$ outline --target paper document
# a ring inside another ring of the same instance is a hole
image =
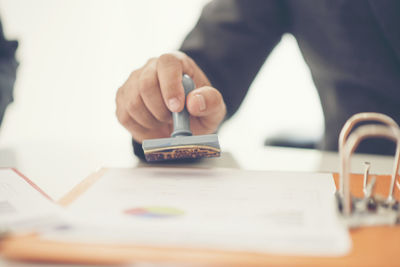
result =
[[[68,208],[74,219],[69,227],[61,230],[46,232],[44,238],[68,241],[125,243],[143,245],[205,248],[224,250],[330,256],[347,254],[351,247],[349,235],[345,228],[339,223],[334,205],[334,194],[335,188],[332,175],[328,174],[251,171],[224,169],[145,168],[136,169],[110,169]]]
[[[0,227],[1,231],[29,231],[41,229],[43,227],[52,226],[60,220],[59,217],[61,208],[47,198],[35,188],[26,180],[11,169],[0,169]]]

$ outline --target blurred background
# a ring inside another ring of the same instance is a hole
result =
[[[203,6],[209,1],[201,0],[150,0],[146,1],[124,0],[67,0],[0,0],[0,12],[6,38],[19,40],[20,44],[17,54],[20,63],[14,95],[15,101],[9,106],[0,130],[0,145],[2,149],[17,147],[24,148],[36,144],[47,153],[55,153],[61,145],[68,146],[73,145],[81,148],[79,153],[92,158],[97,151],[89,147],[113,146],[113,153],[107,153],[107,159],[118,158],[120,154],[131,154],[130,135],[119,124],[115,115],[115,95],[118,88],[126,79],[131,71],[143,65],[147,59],[178,48],[184,37],[195,24]],[[220,132],[220,141],[223,149],[238,145],[261,147],[266,137],[282,133],[291,133],[318,138],[322,134],[323,122],[320,104],[310,75],[293,37],[287,34],[273,52],[252,85],[249,93],[237,114],[223,126]]]

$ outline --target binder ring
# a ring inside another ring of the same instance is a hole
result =
[[[368,121],[370,122],[375,121],[394,128],[399,129],[399,125],[390,117],[386,115],[381,113],[369,112],[365,112],[361,113],[358,113],[352,116],[347,120],[342,129],[339,136],[338,145],[339,153],[341,160],[341,166],[343,166],[343,159],[342,154],[343,148],[348,137],[353,128],[358,124],[362,122]],[[340,180],[339,191],[343,195],[343,183],[342,179]],[[340,168],[340,177],[343,177],[343,172]]]
[[[386,116],[386,115],[374,113],[361,113],[354,116],[346,123],[340,135],[339,142],[339,149],[341,161],[340,186],[340,194],[343,200],[343,211],[344,215],[350,215],[352,211],[352,207],[350,191],[350,158],[362,140],[372,137],[381,137],[393,140],[396,144],[395,160],[391,180],[389,193],[386,202],[391,203],[395,201],[393,196],[395,184],[400,164],[400,130],[396,123],[391,118]],[[387,125],[380,125],[374,124],[361,126],[349,135],[351,130],[357,122],[365,121],[368,120],[374,120],[385,123]]]

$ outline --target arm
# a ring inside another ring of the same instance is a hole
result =
[[[269,54],[279,41],[287,29],[288,21],[283,1],[249,0],[222,0],[220,1],[213,1],[206,5],[195,28],[191,31],[182,44],[181,49],[195,61],[208,77],[212,85],[220,91],[225,101],[227,108],[228,117],[237,111],[250,85]]]

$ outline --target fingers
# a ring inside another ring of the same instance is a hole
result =
[[[131,74],[129,78],[122,87],[118,90],[116,98],[117,109],[118,108],[124,111],[124,115],[122,112],[116,113],[123,116],[128,115],[137,123],[143,127],[147,129],[155,128],[160,126],[161,122],[158,121],[146,107],[140,94],[138,88],[137,90],[139,77],[141,76],[141,71],[136,71]],[[128,123],[129,121],[124,117],[119,119]]]
[[[171,113],[168,109],[162,97],[158,79],[157,70],[157,60],[151,60],[143,70],[140,76],[139,81],[139,92],[143,102],[145,106],[152,115],[154,117],[161,122],[170,122],[172,118]]]
[[[119,121],[131,134],[133,138],[136,142],[142,143],[146,139],[162,138],[169,135],[172,130],[172,124],[167,124],[161,125],[155,132],[153,129],[149,129],[145,128],[140,124],[133,119],[126,111],[122,109],[117,107],[116,114]]]
[[[165,123],[161,122],[156,118],[153,115],[146,106],[138,90],[138,84],[141,73],[140,71],[136,71],[131,74],[129,78],[121,88],[119,88],[116,97],[116,114],[119,121],[131,134],[134,139],[138,142],[142,142],[144,139],[153,138],[161,138],[169,135],[170,122]],[[159,97],[161,98],[161,93]]]
[[[164,101],[171,112],[179,112],[183,109],[185,96],[184,95],[184,90],[182,84],[182,76],[183,70],[182,65],[179,59],[174,56],[170,54],[165,54],[159,57],[157,66],[157,70],[160,87],[161,91]]]
[[[185,73],[192,77],[197,87],[201,87],[190,93],[186,100],[187,106],[193,120],[192,129],[194,133],[199,132],[209,133],[215,130],[224,117],[226,110],[225,105],[219,92],[215,89],[211,87],[208,79],[202,71],[191,58],[180,52],[176,52],[162,55],[158,58],[151,59],[141,68],[133,72],[121,88],[118,89],[116,100],[117,108],[117,117],[120,122],[131,134],[136,141],[141,142],[145,139],[168,137],[172,130],[172,119],[171,112],[179,112],[185,107],[185,100],[184,91],[182,83],[182,74]]]
[[[142,126],[147,129],[151,129],[156,128],[161,126],[162,122],[158,121],[150,112],[146,107],[140,95],[136,95],[127,101],[127,112],[133,120],[140,124]]]

